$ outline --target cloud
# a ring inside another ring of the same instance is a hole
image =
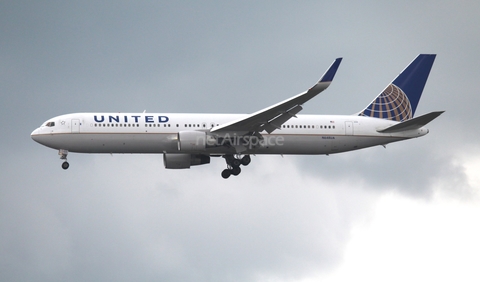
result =
[[[341,260],[341,255],[352,224],[368,215],[369,206],[375,198],[347,179],[335,182],[304,175],[290,162],[279,157],[256,157],[240,176],[225,181],[219,176],[224,162],[219,158],[209,167],[200,167],[185,171],[163,170],[160,159],[155,156],[94,156],[94,161],[75,161],[76,156],[71,156],[72,168],[59,175],[46,173],[48,169],[27,172],[32,180],[20,180],[8,190],[5,198],[22,205],[2,203],[2,214],[10,216],[2,222],[3,254],[7,264],[18,267],[1,269],[6,277],[36,277],[43,272],[45,278],[59,280],[63,277],[75,277],[79,280],[101,279],[129,280],[134,277],[143,279],[211,281],[252,280],[263,277],[277,277],[283,279],[301,278],[311,273],[326,271]],[[42,187],[33,183],[42,174]],[[35,204],[25,200],[25,192],[34,200]],[[23,229],[28,225],[28,230],[18,230],[15,226],[20,222]]]
[[[382,191],[396,191],[407,196],[429,199],[437,193],[446,193],[458,198],[467,198],[476,194],[479,187],[470,180],[471,176],[466,171],[476,159],[478,149],[473,146],[466,146],[460,151],[444,149],[445,144],[437,141],[438,139],[432,136],[440,133],[432,132],[429,136],[417,139],[387,145],[386,148],[379,146],[358,151],[331,155],[327,157],[323,156],[313,156],[293,158],[304,170],[304,172],[331,180],[349,178],[355,178],[367,188]],[[472,152],[469,158],[463,157],[466,152]]]
[[[476,225],[470,223],[478,221],[480,214],[478,201],[467,203],[450,199],[447,194],[436,198],[427,205],[423,200],[403,197],[395,193],[389,193],[383,195],[375,205],[375,214],[367,224],[355,226],[352,230],[352,240],[348,243],[345,253],[345,259],[342,266],[327,275],[321,275],[317,280],[328,281],[348,281],[362,277],[367,277],[374,281],[380,281],[388,277],[388,281],[403,281],[411,279],[448,281],[457,279],[464,281],[477,281],[479,277],[476,267],[479,255],[480,245],[478,241],[480,230]]]

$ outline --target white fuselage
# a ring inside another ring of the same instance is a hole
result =
[[[71,152],[88,153],[200,153],[212,155],[234,154],[239,152],[235,146],[211,146],[203,149],[193,150],[179,150],[178,133],[184,131],[202,131],[207,132],[219,125],[248,116],[240,114],[164,114],[142,113],[77,113],[58,116],[47,121],[40,127],[33,131],[31,135],[34,140],[50,148],[67,150]],[[246,154],[329,154],[349,151],[403,140],[422,136],[428,133],[427,129],[423,128],[395,133],[380,133],[376,131],[399,123],[394,121],[353,115],[300,115],[289,120],[278,129],[269,134],[262,132],[263,140],[261,145],[257,146],[248,145],[241,153]]]

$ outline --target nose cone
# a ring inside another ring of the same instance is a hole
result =
[[[34,130],[31,134],[31,138],[35,141],[39,143],[38,136],[39,129],[38,128]]]

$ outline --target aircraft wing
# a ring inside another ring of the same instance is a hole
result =
[[[270,133],[282,127],[280,126],[294,116],[303,109],[302,105],[317,95],[328,87],[333,79],[342,60],[342,58],[337,58],[317,83],[308,90],[295,96],[251,114],[244,118],[220,125],[212,128],[211,132],[229,132],[258,133],[264,130]]]

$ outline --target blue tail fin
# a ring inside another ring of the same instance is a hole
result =
[[[404,121],[413,118],[425,85],[436,56],[435,54],[420,54],[396,77],[394,81],[390,84],[376,97],[374,101],[361,112],[358,115],[398,121]]]

